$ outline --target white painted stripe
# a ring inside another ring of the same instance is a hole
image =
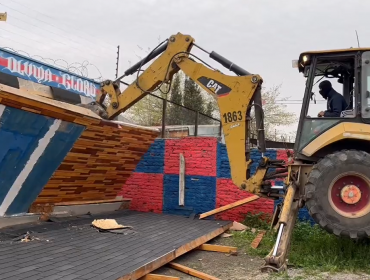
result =
[[[24,168],[20,173],[11,187],[6,196],[3,202],[0,206],[0,216],[4,216],[9,207],[16,197],[21,189],[23,184],[33,169],[35,165],[49,144],[51,140],[54,136],[56,132],[59,128],[61,124],[61,120],[55,120],[53,124],[52,124],[47,132],[44,137],[39,140],[38,145],[30,157]]]
[[[7,107],[2,104],[0,104],[0,119],[3,114],[6,108]],[[0,123],[1,125],[1,120]]]

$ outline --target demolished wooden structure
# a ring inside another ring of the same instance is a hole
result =
[[[78,278],[90,276],[92,278],[100,276],[107,280],[133,280],[138,279],[173,261],[180,256],[199,247],[223,233],[231,227],[232,223],[227,221],[217,221],[192,219],[180,216],[138,212],[127,210],[115,211],[115,212],[82,217],[74,217],[60,218],[53,222],[36,223],[32,225],[24,225],[13,228],[0,229],[0,250],[7,259],[20,259],[16,262],[10,262],[1,266],[4,270],[3,277],[16,276],[18,280],[28,279],[31,275],[41,280],[49,275],[60,275]],[[90,224],[96,219],[115,219],[117,223],[130,227],[116,230],[99,230]],[[21,243],[13,241],[14,236],[27,232],[31,233],[28,237],[28,242]],[[30,269],[27,273],[19,269],[24,262]],[[163,279],[152,275],[143,279]]]

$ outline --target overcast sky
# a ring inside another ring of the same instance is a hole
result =
[[[121,73],[132,62],[138,61],[137,55],[143,55],[138,46],[145,48],[154,48],[158,43],[158,37],[162,40],[178,32],[192,35],[198,44],[208,50],[214,50],[250,72],[260,74],[263,78],[266,87],[282,84],[281,96],[296,100],[302,100],[304,88],[304,79],[297,69],[292,68],[292,60],[297,58],[302,51],[313,50],[357,47],[355,31],[358,30],[361,46],[370,46],[370,18],[368,14],[370,10],[370,1],[360,0],[345,1],[341,0],[312,0],[308,1],[286,0],[185,0],[64,0],[60,1],[40,0],[0,0],[0,11],[9,13],[7,22],[0,22],[1,47],[9,47],[46,58],[62,59],[71,64],[75,62],[81,63],[86,60],[97,67],[104,78],[114,78],[115,70],[116,46],[121,45]],[[90,78],[100,77],[99,72],[91,64],[88,68]],[[300,105],[289,104],[289,109],[299,113]]]

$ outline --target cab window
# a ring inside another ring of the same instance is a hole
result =
[[[315,76],[310,89],[311,96],[309,105],[306,113],[308,118],[328,118],[350,118],[356,116],[353,104],[354,104],[354,61],[353,57],[332,58],[318,57],[314,73]],[[320,89],[320,84],[322,84],[322,88]]]

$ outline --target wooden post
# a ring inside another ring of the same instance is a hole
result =
[[[185,204],[184,199],[185,201],[185,160],[183,155],[181,152],[180,156],[180,160],[179,183],[179,206],[184,206]]]

